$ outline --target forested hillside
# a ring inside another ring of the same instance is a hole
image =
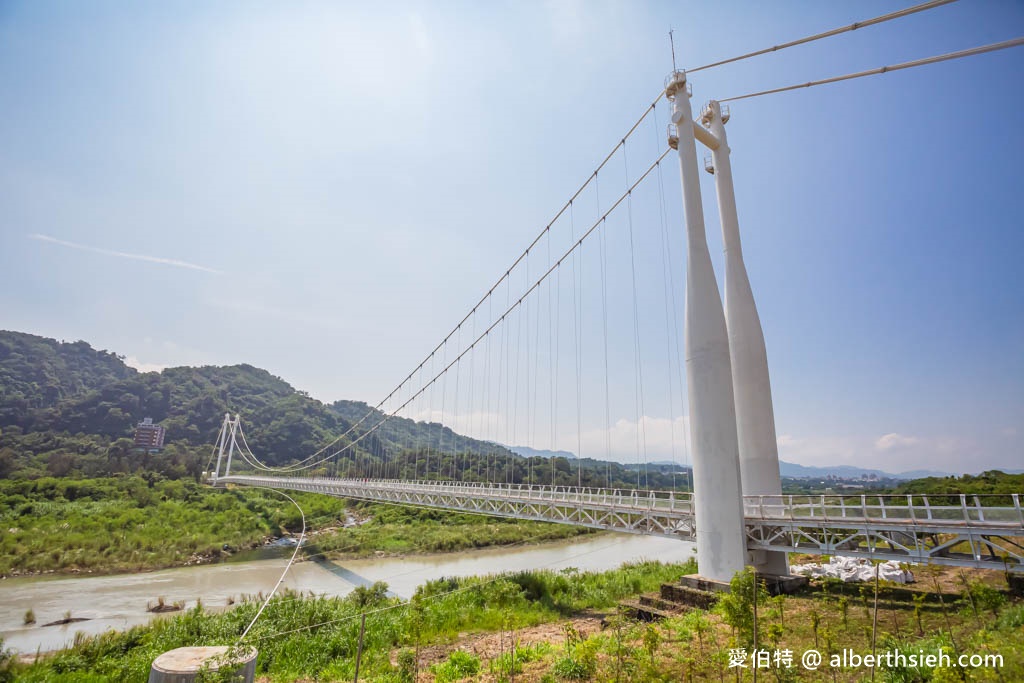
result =
[[[61,433],[99,437],[101,447],[131,436],[135,425],[147,416],[167,429],[166,441],[187,448],[211,447],[225,412],[241,414],[252,449],[268,464],[284,464],[311,453],[359,420],[370,408],[364,403],[339,401],[327,406],[265,371],[249,365],[169,368],[159,373],[141,373],[128,366],[114,353],[96,350],[83,341],[67,343],[24,333],[1,331],[0,336],[0,429],[18,428],[15,433]],[[384,448],[428,447],[435,451],[473,450],[506,453],[505,449],[456,435],[448,429],[407,420],[394,420],[359,445],[364,453],[381,453]],[[384,416],[376,412],[363,425],[374,425]]]
[[[922,478],[902,483],[895,489],[894,493],[922,494],[983,494],[987,495],[996,494],[1012,494],[1024,491],[1024,474],[1008,474],[994,469],[977,475],[970,475]]]
[[[248,365],[168,368],[162,372],[141,373],[124,364],[123,359],[112,352],[95,350],[84,341],[68,343],[24,333],[0,331],[0,476],[101,476],[152,471],[171,478],[198,477],[207,463],[225,412],[240,413],[249,445],[265,464],[282,465],[304,458],[347,430],[371,411],[370,415],[350,436],[356,437],[385,417],[362,402],[346,401],[324,404],[264,370]],[[571,462],[565,458],[520,457],[502,446],[461,436],[438,424],[395,417],[348,452],[354,462],[346,471],[355,476],[380,476],[382,455],[388,454],[393,467],[385,474],[410,478],[439,473],[465,479],[574,485],[664,488],[683,486],[686,480],[670,467],[652,465],[641,472],[618,464],[588,459]],[[130,438],[135,425],[147,416],[167,429],[167,447],[160,455],[134,452]]]

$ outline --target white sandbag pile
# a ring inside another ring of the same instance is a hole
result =
[[[827,564],[813,563],[791,566],[790,570],[791,574],[816,578],[830,577],[837,578],[845,582],[860,582],[873,581],[875,577],[875,567],[867,559],[837,556],[832,556]],[[914,582],[913,574],[908,570],[903,569],[897,561],[887,561],[878,565],[878,573],[879,579],[902,584]]]

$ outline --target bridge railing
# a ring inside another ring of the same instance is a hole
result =
[[[1024,532],[1024,515],[1019,494],[861,495],[784,495],[744,496],[744,515],[749,519],[801,522],[853,522],[866,521],[907,525],[966,527],[975,526],[997,527]],[[481,482],[314,477],[310,478],[286,478],[289,484],[303,489],[356,497],[366,493],[384,494],[407,493],[410,497],[447,496],[569,506],[606,507],[610,509],[658,511],[685,515],[693,512],[693,493],[684,492]],[[281,482],[281,477],[244,477],[249,480],[267,483]]]
[[[364,483],[375,488],[423,491],[428,490],[433,493],[462,495],[481,494],[492,497],[541,502],[556,502],[560,504],[581,504],[686,511],[692,510],[692,494],[685,492],[650,490],[616,489],[599,487],[582,487],[512,483],[502,483],[424,480],[380,480],[366,479]]]
[[[947,523],[964,526],[997,524],[1024,529],[1024,511],[1021,506],[1020,494],[869,495],[864,494],[855,496],[833,495],[818,495],[744,496],[744,515],[752,518],[800,521],[805,520],[845,521],[854,520],[888,521],[901,524],[928,524]]]
[[[670,511],[687,513],[692,510],[693,493],[670,491],[621,489],[506,483],[472,482],[457,481],[314,477],[310,478],[287,478],[293,483],[317,487],[364,488],[368,490],[422,494],[468,496],[510,500],[555,503],[561,505],[583,505]],[[246,477],[250,479],[257,479],[273,482],[277,477]]]

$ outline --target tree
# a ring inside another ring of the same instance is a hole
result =
[[[715,609],[726,623],[733,627],[736,633],[737,643],[743,647],[751,647],[755,644],[754,621],[755,595],[757,605],[766,604],[770,597],[762,581],[758,580],[754,571],[750,566],[736,573],[730,582],[730,591],[720,597]],[[756,640],[762,640],[759,632]]]

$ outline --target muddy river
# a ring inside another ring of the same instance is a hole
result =
[[[186,607],[193,607],[200,598],[207,607],[224,609],[229,599],[272,590],[292,551],[289,547],[253,551],[223,563],[127,575],[15,578],[0,581],[0,632],[8,648],[22,653],[57,649],[71,642],[78,630],[92,635],[110,629],[122,629],[161,617],[147,611],[147,605],[162,597],[168,604],[183,601]],[[615,534],[603,535],[533,546],[487,549],[432,555],[335,561],[305,561],[294,565],[282,586],[305,592],[342,596],[362,584],[385,581],[392,593],[407,599],[425,581],[442,577],[479,575],[530,569],[557,569],[604,570],[618,567],[625,562],[651,558],[673,563],[694,557],[694,544],[665,538]],[[69,611],[72,618],[88,619],[60,626],[41,626],[64,618]],[[36,625],[26,626],[22,623],[28,608],[35,612]]]

